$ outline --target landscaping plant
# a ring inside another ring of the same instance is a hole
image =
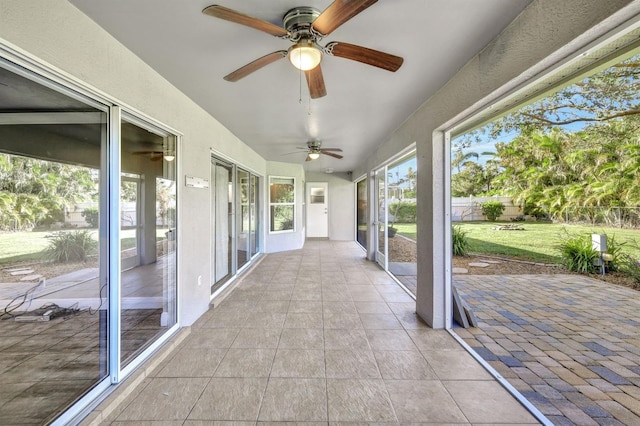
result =
[[[45,251],[48,258],[57,263],[84,261],[92,254],[96,253],[98,245],[97,241],[93,239],[91,231],[87,230],[80,230],[69,232],[58,232],[46,236],[49,240],[49,244]]]
[[[452,227],[452,236],[453,256],[466,256],[469,251],[469,242],[467,236],[467,232],[463,230],[460,226],[454,225]]]
[[[98,228],[99,226],[99,212],[98,208],[94,207],[89,207],[91,208],[85,208],[81,214],[82,216],[92,229],[93,228]]]
[[[559,247],[562,263],[566,266],[568,270],[577,272],[590,274],[598,272],[598,268],[593,262],[599,258],[599,253],[593,249],[590,235],[578,235],[572,236],[560,243]]]
[[[629,254],[625,252],[621,254],[620,259],[618,263],[618,270],[633,279],[633,285],[635,289],[640,289],[640,260],[635,256]],[[631,246],[637,250],[640,249],[640,246],[636,239],[632,241]]]
[[[484,203],[483,202],[482,206],[482,213],[489,221],[494,222],[500,217],[505,209],[505,207],[503,203],[499,201],[488,201]]]

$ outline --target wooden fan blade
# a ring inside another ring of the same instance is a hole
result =
[[[313,23],[312,28],[316,31],[325,36],[329,34],[353,17],[363,11],[370,6],[377,2],[377,0],[335,0],[328,8],[323,11]]]
[[[398,70],[403,63],[403,58],[383,52],[347,43],[339,42],[332,42],[326,45],[326,49],[331,55],[353,60],[390,71],[394,72]]]
[[[217,5],[212,5],[205,8],[202,12],[207,15],[243,25],[265,32],[274,36],[280,37],[289,35],[288,31],[283,28],[269,22],[255,18],[225,7]]]
[[[306,161],[311,161],[313,160],[308,154],[305,160]]]
[[[235,82],[260,69],[274,62],[287,56],[287,51],[277,51],[266,55],[236,70],[224,77],[224,80],[232,82]]]
[[[325,96],[327,94],[320,63],[316,67],[308,71],[305,71],[305,75],[307,80],[310,96],[313,100]]]
[[[325,152],[325,150],[323,149],[321,149],[321,154],[327,155],[336,158],[341,159],[344,157],[341,155],[330,152]]]
[[[325,151],[333,151],[342,152],[342,149],[338,148],[323,148],[320,150]]]

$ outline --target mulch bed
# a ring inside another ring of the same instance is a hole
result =
[[[550,265],[524,261],[507,257],[487,256],[476,254],[464,257],[458,256],[453,256],[453,267],[467,269],[469,275],[511,275],[534,274],[576,274],[575,272],[571,272],[561,265]],[[407,238],[397,234],[395,237],[388,239],[389,243],[389,261],[396,262],[417,262],[416,246],[415,242]],[[613,284],[620,285],[638,290],[637,286],[632,278],[617,272],[610,272],[604,275],[598,274],[590,274],[589,277]],[[483,260],[496,261],[500,263],[492,263],[487,267],[475,267],[469,266],[469,263],[482,262]]]

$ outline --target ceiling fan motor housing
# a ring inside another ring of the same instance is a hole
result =
[[[309,141],[307,144],[308,148],[312,151],[319,151],[321,148],[321,142],[319,141]]]
[[[316,35],[312,34],[311,27],[312,24],[320,14],[320,11],[312,7],[300,6],[290,10],[283,16],[283,26],[291,35],[290,37],[293,42],[303,39],[307,39],[316,41],[317,37]]]

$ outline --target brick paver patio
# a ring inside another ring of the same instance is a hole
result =
[[[480,323],[478,328],[456,329],[457,333],[477,352],[554,423],[560,425],[640,425],[640,292],[577,275],[554,275],[466,276],[454,275],[454,282],[463,298],[472,308]]]

